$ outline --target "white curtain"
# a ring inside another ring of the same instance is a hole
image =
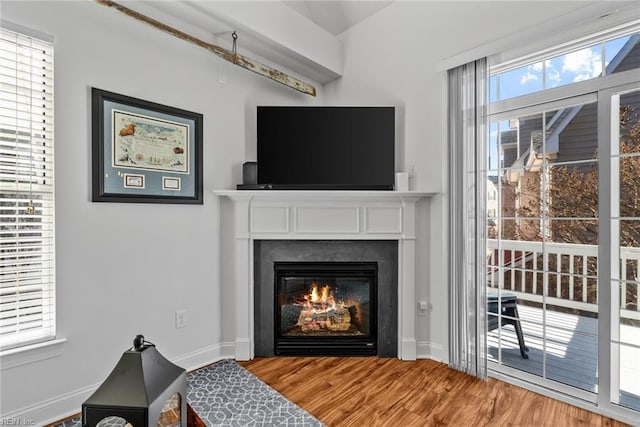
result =
[[[486,378],[487,371],[486,354],[486,275],[487,267],[485,194],[486,190],[486,125],[487,63],[485,58],[448,70],[449,126],[449,216],[450,220],[449,289],[450,332],[449,345],[450,367],[481,378]]]

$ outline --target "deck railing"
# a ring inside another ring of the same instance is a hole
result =
[[[543,303],[543,294],[546,294],[545,302],[552,305],[587,312],[598,313],[598,295],[597,272],[598,245],[591,245],[528,241],[498,240],[488,239],[488,285],[494,287],[499,287],[514,292],[520,300]],[[624,318],[640,320],[640,295],[639,291],[640,248],[632,247],[620,247],[620,278],[624,279],[620,286],[620,316]]]

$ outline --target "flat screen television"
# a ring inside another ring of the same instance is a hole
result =
[[[347,107],[257,106],[257,183],[259,188],[290,190],[393,190],[395,173],[395,107]]]

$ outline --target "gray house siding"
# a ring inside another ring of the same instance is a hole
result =
[[[580,111],[569,124],[560,134],[560,149],[555,163],[580,160],[596,159],[597,154],[597,104],[588,104],[583,106]],[[630,106],[640,113],[640,92],[633,92],[621,96],[621,105],[625,105]]]
[[[640,68],[640,43],[636,43],[636,44],[626,57],[622,61],[616,68],[612,73],[615,73],[627,71]]]
[[[560,134],[559,141],[559,151],[555,163],[570,161],[595,159],[597,154],[597,104],[594,103],[583,106],[573,119]]]

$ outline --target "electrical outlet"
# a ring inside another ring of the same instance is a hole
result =
[[[429,304],[425,301],[418,301],[418,315],[421,316],[426,316],[427,311],[429,308]]]
[[[183,328],[187,326],[188,324],[188,315],[187,310],[177,310],[175,313],[175,325],[176,329]]]

